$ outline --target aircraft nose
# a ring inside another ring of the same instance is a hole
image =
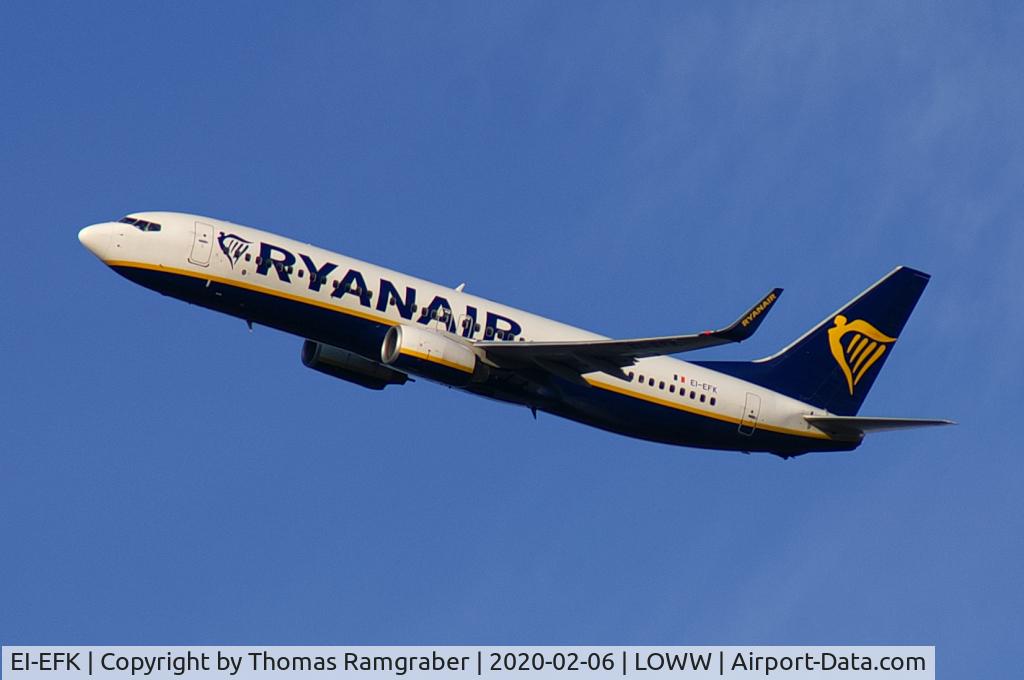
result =
[[[96,224],[84,228],[79,231],[78,237],[83,246],[84,246],[98,258],[103,259],[106,253],[111,236],[109,225],[105,224]]]

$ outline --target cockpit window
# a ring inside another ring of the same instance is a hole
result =
[[[129,224],[134,226],[141,231],[159,231],[162,229],[160,224],[140,219],[129,217],[124,217],[119,220],[119,222]]]

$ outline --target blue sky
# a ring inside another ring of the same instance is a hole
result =
[[[0,10],[0,210],[8,256],[3,298],[0,477],[0,639],[5,643],[652,643],[935,644],[943,676],[1009,677],[1005,664],[1022,635],[1021,380],[1024,141],[1022,9],[982,3],[281,3],[7,3]],[[773,352],[899,263],[922,268],[934,277],[861,413],[954,418],[959,427],[875,436],[852,455],[817,455],[791,461],[641,443],[421,382],[376,394],[307,370],[298,362],[300,340],[154,295],[105,270],[76,240],[80,226],[154,208],[196,212],[257,226],[451,285],[617,337],[694,331],[726,323],[772,285],[787,288],[779,307],[749,344],[701,352],[699,358],[752,358]]]

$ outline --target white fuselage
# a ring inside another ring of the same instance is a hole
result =
[[[79,234],[83,243],[110,267],[143,285],[253,321],[274,326],[313,340],[351,349],[371,360],[380,361],[379,349],[373,352],[379,329],[401,324],[422,326],[467,343],[507,339],[511,342],[595,340],[603,336],[486,299],[278,235],[216,219],[173,212],[147,212],[129,216],[159,226],[158,232],[118,221],[89,226]],[[792,439],[811,449],[830,448],[831,437],[806,422],[802,416],[825,411],[768,389],[685,361],[664,356],[640,359],[628,369],[629,381],[598,371],[581,376],[589,388],[558,383],[542,388],[519,388],[513,375],[500,384],[475,386],[469,391],[545,410],[628,435],[672,443],[739,450],[766,450],[774,445],[762,442],[763,437]],[[329,334],[330,319],[344,320],[348,334]],[[307,325],[303,318],[305,309],[317,317]],[[594,397],[594,409],[588,410],[588,393]],[[423,309],[433,310],[428,319],[422,316]],[[672,415],[679,416],[673,433]]]

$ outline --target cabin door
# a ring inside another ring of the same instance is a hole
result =
[[[212,248],[213,232],[213,226],[197,221],[195,223],[194,238],[191,253],[189,259],[191,263],[202,266],[209,266]]]
[[[749,436],[752,435],[756,428],[758,420],[760,407],[760,397],[756,394],[747,392],[743,415],[738,429],[741,434]]]

